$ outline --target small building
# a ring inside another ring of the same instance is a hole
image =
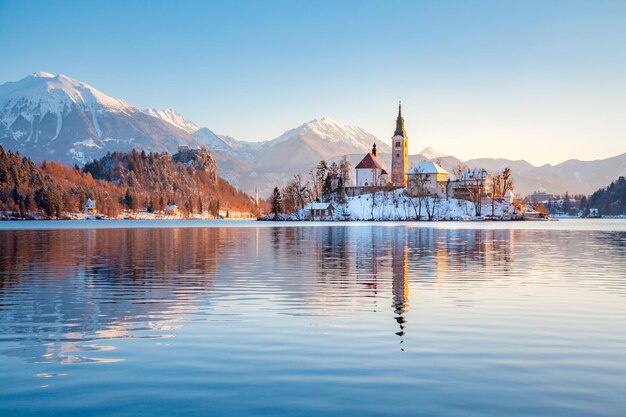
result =
[[[327,203],[311,203],[307,208],[307,218],[310,220],[321,220],[332,219],[335,211],[334,203],[329,202]]]
[[[83,208],[85,213],[88,214],[93,215],[97,214],[97,211],[96,200],[88,199],[85,203]]]
[[[596,208],[589,208],[589,212],[588,217],[594,218],[598,218],[600,217],[599,212],[600,211]]]
[[[487,196],[491,189],[492,183],[491,177],[485,169],[468,169],[460,173],[458,180],[453,182],[452,186],[452,190],[454,198],[468,200],[475,200],[477,197],[481,199]]]
[[[528,201],[531,203],[546,203],[550,201],[551,200],[555,200],[556,196],[552,194],[548,193],[544,190],[538,190],[540,191],[536,191],[528,196]]]
[[[175,204],[167,204],[164,211],[166,215],[178,215],[179,211],[177,205]]]
[[[371,153],[369,153],[355,166],[356,174],[356,187],[377,187],[386,185],[388,181],[388,172],[383,162],[377,155],[376,144],[374,144]]]
[[[421,162],[421,163],[406,172],[408,180],[407,188],[407,192],[410,196],[429,195],[441,197],[446,197],[446,192],[449,173],[435,162],[430,161]]]

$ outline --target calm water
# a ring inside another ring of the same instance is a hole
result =
[[[626,220],[483,223],[313,225],[206,222],[2,222],[0,229],[0,416],[173,416],[299,415],[306,416],[626,416]]]

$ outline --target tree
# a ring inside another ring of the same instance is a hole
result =
[[[491,194],[492,212],[491,214],[493,218],[495,214],[495,203],[496,199],[501,199],[507,192],[513,188],[513,184],[511,178],[511,171],[509,167],[505,167],[502,171],[493,177],[492,184]]]
[[[343,183],[345,187],[346,186],[350,184],[351,179],[350,175],[351,171],[351,165],[347,158],[348,157],[344,155],[341,160],[339,165],[340,173],[343,179]]]
[[[430,193],[427,188],[427,186],[429,179],[428,174],[424,174],[422,168],[416,168],[415,173],[418,175],[412,175],[411,189],[412,193],[417,201],[417,203],[411,198],[411,203],[413,207],[415,214],[416,220],[421,220],[422,205],[428,198]]]
[[[279,215],[278,214],[282,212],[282,199],[281,194],[278,188],[279,187],[275,187],[272,194],[271,199],[271,210],[275,217]]]
[[[332,181],[330,175],[331,174],[327,174],[324,180],[322,191],[322,198],[329,198],[329,197],[332,192]]]
[[[284,187],[282,191],[282,204],[283,212],[287,213],[291,213],[297,210],[298,203],[297,200],[297,185],[295,179],[291,179]]]
[[[507,167],[505,168],[504,168],[500,175],[500,190],[501,196],[504,196],[509,190],[513,190],[513,182],[511,178],[511,169]]]
[[[310,191],[308,188],[308,183],[303,183],[301,175],[298,174],[294,176],[294,181],[297,200],[299,204],[299,210],[303,209],[306,204],[305,201],[307,199],[307,195],[310,195]]]
[[[126,192],[124,198],[124,203],[127,208],[132,211],[136,211],[138,208],[138,203],[137,198],[134,194],[130,192],[130,189],[126,189]]]
[[[338,180],[337,191],[337,201],[341,204],[345,204],[347,200],[346,201],[346,196],[343,178],[340,176]]]

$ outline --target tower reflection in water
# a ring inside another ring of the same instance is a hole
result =
[[[361,326],[369,330],[377,327],[373,320],[390,327],[404,345],[407,341],[411,283],[415,290],[442,288],[460,280],[480,279],[480,275],[468,277],[468,271],[500,272],[489,276],[507,276],[513,256],[513,232],[506,230],[449,230],[407,225],[395,226],[364,225],[352,227],[339,226],[224,228],[15,231],[0,233],[0,332],[13,335],[10,348],[0,346],[1,353],[26,357],[32,361],[89,361],[85,351],[109,348],[95,341],[140,337],[174,337],[189,317],[205,318],[226,295],[231,298],[230,304],[219,304],[245,321],[245,303],[255,302],[259,311],[279,311],[284,316],[292,313],[322,317],[316,326]],[[473,291],[470,285],[450,285],[448,296],[454,297],[453,291]],[[525,240],[524,231],[517,231],[518,240]],[[244,299],[240,307],[236,302],[238,294]]]
[[[395,333],[399,336],[404,336],[407,319],[405,317],[408,312],[409,304],[408,260],[408,237],[407,228],[399,227],[394,229],[395,236],[391,241],[392,269],[392,297],[395,319],[401,329]]]

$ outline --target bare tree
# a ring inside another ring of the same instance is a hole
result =
[[[511,172],[510,168],[506,167],[501,172],[494,176],[492,182],[491,193],[492,217],[496,216],[495,215],[495,203],[496,199],[501,200],[509,190],[511,190],[513,186],[511,178]]]
[[[420,218],[421,207],[418,208],[418,206],[415,201],[415,199],[407,195],[406,196],[406,191],[405,193],[405,201],[408,201],[409,205],[410,204],[414,211],[415,215],[415,220],[419,220]]]
[[[460,179],[463,172],[468,170],[468,166],[461,162],[460,162],[454,167],[453,172],[456,177]]]
[[[308,174],[310,178],[310,182],[311,186],[310,194],[312,199],[315,200],[319,197],[320,193],[316,176],[316,173],[314,169],[311,169]]]
[[[420,168],[414,171],[417,175],[412,176],[413,178],[411,182],[411,191],[417,201],[416,220],[421,220],[422,207],[426,199],[430,194],[428,190],[427,186],[429,179],[429,174],[424,174]],[[415,207],[415,202],[412,202],[414,205]]]
[[[491,217],[494,218],[495,214],[495,205],[496,199],[499,195],[499,186],[501,178],[499,174],[495,176],[494,176],[492,180],[491,193]]]
[[[428,219],[430,221],[432,221],[435,217],[435,213],[438,202],[439,199],[434,195],[430,195],[425,198],[425,205],[427,213]]]
[[[349,186],[351,182],[351,165],[347,158],[348,157],[344,155],[341,160],[339,165],[340,171],[340,173],[343,179],[344,186]]]
[[[374,213],[375,209],[377,205],[376,196],[377,192],[375,190],[371,195],[371,205],[370,220],[375,220]]]
[[[308,196],[310,195],[309,184],[304,182],[300,174],[294,176],[295,191],[298,203],[299,203],[299,210],[301,210],[305,207],[306,203],[305,201],[308,201]]]

